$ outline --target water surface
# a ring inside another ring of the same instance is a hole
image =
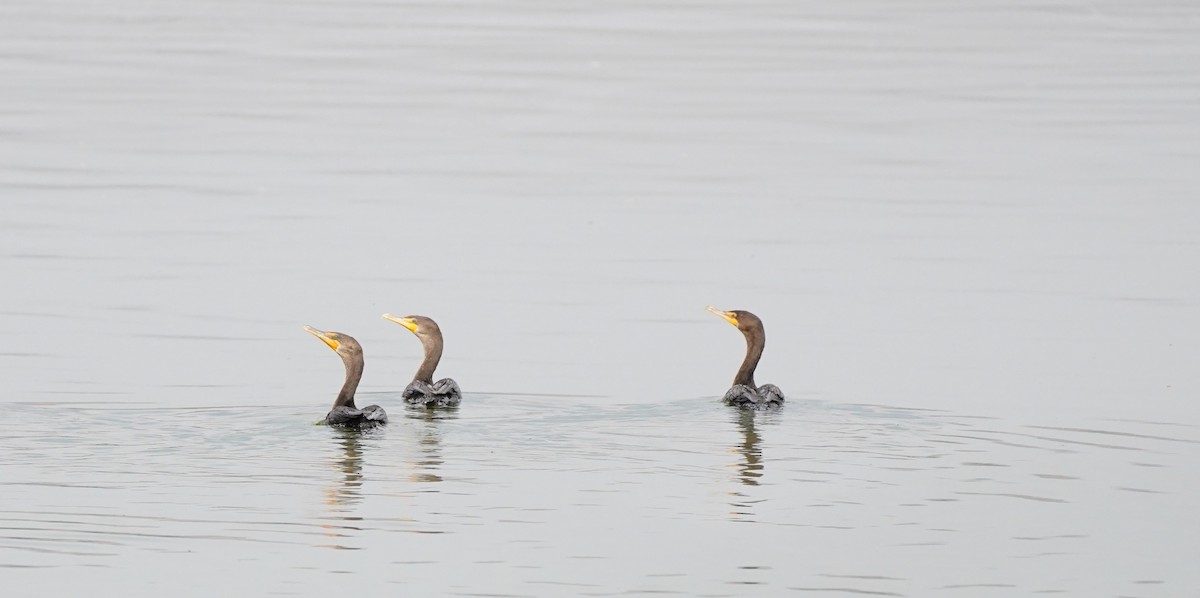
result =
[[[347,587],[447,595],[984,595],[1189,596],[1200,590],[1195,570],[1200,315],[1200,174],[1200,9],[1184,2],[876,2],[491,3],[14,1],[0,9],[0,274],[0,411],[9,427],[0,437],[0,584],[10,591],[67,594],[122,587],[132,594],[304,594]],[[305,324],[355,335],[368,353],[362,392],[393,414],[388,429],[358,436],[318,426],[343,373],[334,355],[300,329]],[[381,312],[430,314],[448,335],[442,369],[468,392],[458,412],[408,416],[396,396],[419,361],[419,343]],[[751,309],[767,322],[769,344],[757,379],[781,385],[792,401],[783,412],[746,418],[717,404],[744,350],[737,332],[702,308]]]

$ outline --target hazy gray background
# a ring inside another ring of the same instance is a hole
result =
[[[686,595],[852,591],[907,595],[956,594],[1193,595],[1200,585],[1195,569],[1200,315],[1200,5],[1188,2],[524,2],[492,3],[11,1],[0,4],[0,379],[10,434],[0,435],[0,579],[65,591],[158,579],[158,591],[300,592],[387,580],[433,594],[549,595],[677,590]],[[355,335],[367,350],[363,391],[394,413],[388,431],[361,439],[306,425],[324,415],[342,377],[335,355],[300,329],[305,324]],[[447,419],[407,419],[396,395],[419,361],[420,346],[406,330],[378,318],[383,311],[436,317],[448,339],[441,369],[468,392],[461,412]],[[780,385],[794,402],[778,416],[744,420],[716,405],[743,354],[742,338],[704,305],[754,310],[767,322],[769,344],[757,379]],[[355,551],[324,551],[323,529],[349,516]]]

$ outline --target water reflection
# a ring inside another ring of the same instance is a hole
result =
[[[362,430],[350,428],[337,428],[334,436],[335,442],[341,450],[339,455],[333,459],[334,464],[341,474],[336,484],[326,489],[326,504],[333,505],[336,512],[347,512],[348,508],[361,502],[362,496],[361,490],[363,481]]]
[[[730,513],[734,521],[752,522],[756,520],[754,509],[763,499],[752,496],[750,487],[757,487],[764,474],[764,466],[762,459],[761,438],[758,431],[758,414],[750,411],[733,410],[733,419],[742,435],[742,441],[734,450],[740,457],[736,464],[737,474],[734,479],[740,484],[731,491],[732,500]]]
[[[444,462],[441,449],[441,439],[442,433],[441,424],[442,420],[453,420],[458,418],[458,406],[438,409],[410,409],[406,411],[406,418],[423,422],[420,428],[418,444],[419,455],[412,463],[413,471],[409,477],[409,481],[418,482],[443,482],[440,472]]]
[[[355,507],[362,501],[363,469],[363,435],[369,432],[354,428],[331,428],[334,432],[333,439],[338,451],[331,461],[339,475],[335,476],[333,484],[325,489],[325,504],[329,511],[325,522],[321,523],[322,533],[330,541],[322,546],[339,550],[356,550],[359,548],[346,545],[346,540],[351,537],[351,532],[358,532],[361,528],[353,522],[361,521],[361,517],[351,514]]]
[[[756,428],[756,413],[748,411],[738,410],[734,416],[743,438],[743,443],[736,449],[742,458],[738,466],[739,472],[738,478],[742,484],[754,486],[758,484],[763,474],[762,454],[760,444],[761,439]]]

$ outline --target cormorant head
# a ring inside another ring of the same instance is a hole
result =
[[[315,336],[324,342],[344,359],[362,356],[362,346],[352,337],[343,333],[328,331],[324,331],[305,325],[304,330]]]
[[[440,329],[436,322],[430,318],[418,315],[412,315],[403,317],[399,317],[388,314],[383,314],[383,318],[405,327],[423,341],[427,339],[441,339],[441,334]]]
[[[762,322],[757,316],[750,312],[742,310],[722,311],[708,305],[706,310],[722,318],[739,329],[744,334],[753,330],[762,330],[763,326]]]

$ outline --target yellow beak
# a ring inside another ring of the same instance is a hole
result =
[[[341,344],[336,340],[332,338],[325,332],[310,326],[305,326],[304,330],[317,337],[327,344],[332,350],[337,351]]]
[[[417,324],[413,318],[405,318],[397,317],[387,313],[386,313],[381,316],[385,319],[401,325],[408,329],[410,331],[415,333],[417,328]]]
[[[736,327],[738,325],[738,321],[732,312],[728,312],[719,310],[709,305],[706,309],[713,314],[717,315]]]

